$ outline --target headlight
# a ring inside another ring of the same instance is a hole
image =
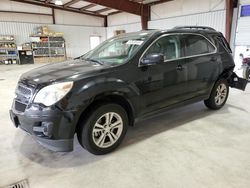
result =
[[[63,98],[71,89],[73,85],[73,82],[63,82],[61,83],[53,84],[45,87],[40,90],[35,97],[34,102],[37,103],[41,103],[45,105],[46,106],[50,106],[54,104]]]

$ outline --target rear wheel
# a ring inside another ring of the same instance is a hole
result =
[[[118,104],[105,104],[95,108],[88,116],[85,121],[81,122],[80,127],[78,130],[77,134],[79,142],[82,146],[90,152],[94,154],[99,155],[105,154],[110,152],[117,148],[122,141],[126,133],[128,124],[128,119],[126,111]]]
[[[227,100],[229,92],[229,87],[228,83],[226,79],[221,79],[217,81],[212,90],[210,95],[209,99],[205,100],[204,103],[208,108],[216,110],[221,108],[222,107],[223,107]]]

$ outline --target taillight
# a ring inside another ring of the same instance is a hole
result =
[[[248,64],[249,61],[250,63],[250,58],[243,58],[243,64]]]

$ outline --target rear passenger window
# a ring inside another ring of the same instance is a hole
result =
[[[204,54],[211,53],[215,51],[215,47],[205,38],[199,35],[186,35],[185,39],[186,43],[185,57],[186,56],[191,56]]]

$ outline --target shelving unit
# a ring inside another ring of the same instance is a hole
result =
[[[0,36],[0,64],[17,64],[19,61],[17,50],[17,45],[16,45],[14,36],[8,35],[3,35],[5,36]]]
[[[32,46],[34,57],[35,64],[36,63],[58,62],[66,60],[66,56],[65,41],[63,37],[57,36],[51,36],[37,35],[33,35],[32,37],[31,35]]]

